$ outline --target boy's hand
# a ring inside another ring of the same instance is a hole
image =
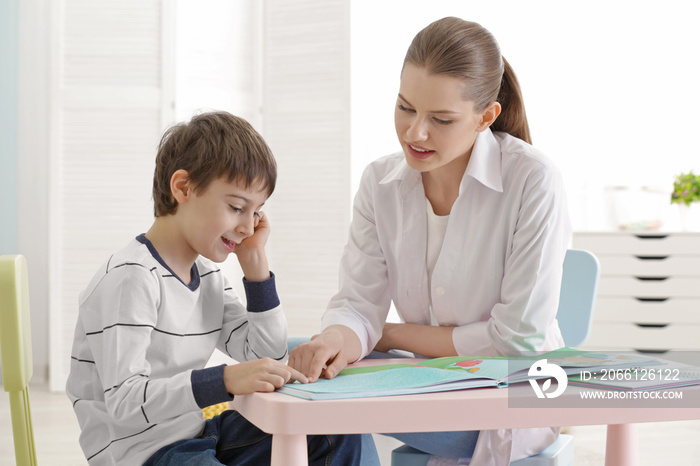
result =
[[[270,223],[266,214],[260,211],[254,222],[254,233],[245,239],[235,247],[234,252],[238,259],[246,279],[249,281],[263,281],[270,278],[269,268],[265,251],[265,246],[271,232]]]
[[[314,382],[321,377],[331,379],[347,366],[347,358],[344,353],[343,348],[343,337],[336,332],[325,332],[318,335],[313,336],[310,342],[298,346],[290,352],[289,365],[304,374],[308,377],[309,382]]]
[[[227,366],[224,370],[224,381],[227,391],[234,395],[241,395],[250,394],[254,392],[271,392],[287,383],[291,381],[298,381],[301,383],[307,383],[309,379],[296,370],[278,361],[268,358],[244,362],[237,364]]]
[[[234,252],[239,255],[250,250],[264,250],[270,234],[270,225],[268,217],[264,212],[260,211],[254,220],[254,231],[252,235],[246,238],[239,244],[235,248]]]

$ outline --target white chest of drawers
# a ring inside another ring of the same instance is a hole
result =
[[[573,238],[573,248],[589,250],[600,260],[601,273],[591,335],[582,347],[590,349],[639,350],[643,351],[700,350],[700,233],[662,232],[651,233],[605,232],[576,232]]]

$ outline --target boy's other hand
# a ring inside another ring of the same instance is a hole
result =
[[[256,217],[255,216],[253,234],[245,239],[235,248],[234,252],[239,255],[251,250],[264,250],[266,244],[269,238],[270,232],[271,231],[270,224],[268,217],[264,212],[260,211]]]
[[[308,379],[303,374],[281,362],[268,358],[263,358],[258,360],[249,361],[227,366],[224,370],[224,381],[227,391],[234,395],[241,395],[250,394],[256,392],[271,392],[289,382],[298,381],[301,383],[307,383]]]
[[[271,229],[268,217],[265,213],[260,212],[254,223],[254,231],[252,235],[246,238],[237,245],[234,250],[245,276],[248,281],[263,281],[270,278],[268,263],[265,251],[265,246],[269,237]]]
[[[290,352],[289,365],[304,374],[308,377],[309,382],[314,382],[321,377],[328,379],[332,379],[343,369],[347,366],[347,358],[344,353],[343,348],[343,337],[337,332],[325,332],[312,337],[310,342],[299,345]]]

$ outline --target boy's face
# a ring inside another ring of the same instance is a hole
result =
[[[186,242],[192,251],[215,262],[223,262],[239,243],[254,234],[260,209],[267,199],[267,189],[254,182],[247,189],[244,182],[234,181],[230,182],[226,179],[220,178],[212,181],[204,190],[189,193],[186,202],[180,203],[176,215],[180,216],[182,229]]]

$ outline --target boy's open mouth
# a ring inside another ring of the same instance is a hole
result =
[[[221,239],[224,244],[226,248],[229,252],[233,252],[235,248],[236,244],[235,242],[231,241],[224,237],[221,237]]]

